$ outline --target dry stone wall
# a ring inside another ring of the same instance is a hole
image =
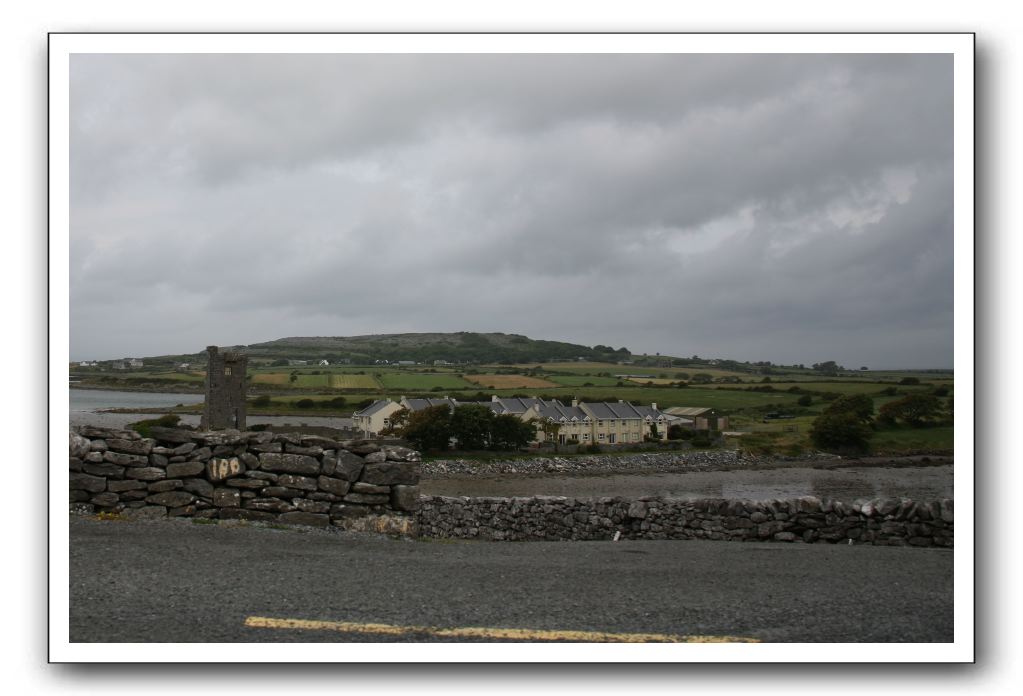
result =
[[[754,501],[718,499],[680,500],[655,497],[621,498],[516,497],[512,498],[419,496],[420,453],[404,447],[361,440],[340,441],[294,433],[216,431],[152,428],[149,439],[129,430],[83,426],[69,432],[69,492],[72,512],[115,513],[129,517],[186,517],[247,520],[318,526],[366,528],[365,521],[400,516],[421,537],[509,540],[708,539],[714,540],[840,543],[952,547],[954,539],[954,509],[953,500],[921,501],[890,499],[860,500],[853,503],[807,497],[788,500]]]
[[[363,440],[337,441],[322,437],[287,433],[224,431],[195,431],[167,428],[151,428],[151,438],[143,438],[135,431],[83,426],[69,433],[69,487],[72,512],[114,512],[129,517],[185,516],[218,519],[239,519],[316,526],[347,526],[351,520],[372,515],[411,515],[418,497],[420,453],[404,447],[377,444]]]
[[[624,539],[699,539],[749,541],[847,543],[902,546],[953,546],[954,509],[952,500],[921,502],[904,499],[880,499],[848,503],[807,497],[789,500],[753,501],[717,499],[681,500],[646,497],[632,500],[615,497],[580,499],[559,497],[485,498],[422,496],[415,516],[420,537],[471,538],[494,540],[609,540],[617,534]]]

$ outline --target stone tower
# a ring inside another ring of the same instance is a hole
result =
[[[205,401],[200,426],[204,430],[216,430],[230,428],[242,430],[246,429],[246,379],[247,357],[237,352],[219,352],[218,346],[207,346],[208,362],[205,383]]]

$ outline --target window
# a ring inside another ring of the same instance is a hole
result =
[[[225,376],[231,376],[232,374],[232,367],[228,366],[226,366],[224,372]]]
[[[615,444],[616,442],[616,435],[612,432],[609,436],[609,443],[611,444]]]
[[[597,425],[599,426],[603,426],[604,423],[603,420],[598,420]]]
[[[603,440],[605,439],[605,435],[604,433],[600,433],[599,436],[599,440]]]
[[[586,441],[590,440],[590,433],[584,433],[583,435],[583,439]]]

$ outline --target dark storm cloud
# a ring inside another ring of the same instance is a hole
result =
[[[77,55],[72,58],[71,240],[72,354],[79,358],[191,351],[211,343],[248,343],[285,336],[445,330],[492,330],[667,353],[800,362],[835,359],[848,364],[946,366],[952,362],[952,62],[947,56],[539,55],[246,56],[242,55]]]

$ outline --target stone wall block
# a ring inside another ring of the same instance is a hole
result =
[[[146,481],[130,479],[128,480],[115,480],[107,482],[107,490],[114,492],[121,492],[133,490],[142,490],[147,489],[147,485]]]
[[[296,498],[291,501],[293,508],[303,512],[322,514],[329,513],[331,505],[328,501],[316,501],[303,498]]]
[[[165,480],[153,482],[147,485],[147,490],[151,493],[157,493],[171,491],[183,488],[183,482],[180,480],[173,479],[175,480]]]
[[[69,431],[69,456],[81,459],[85,457],[90,451],[90,440],[72,431]]]
[[[228,508],[241,506],[241,498],[240,493],[237,489],[227,488],[216,488],[213,492],[212,498],[214,506]]]
[[[308,477],[289,474],[281,474],[278,479],[278,484],[285,487],[309,491],[316,491],[318,488],[317,479]]]
[[[343,449],[337,452],[334,471],[329,474],[325,469],[323,473],[334,476],[338,478],[353,482],[359,480],[365,465],[365,460],[361,457]]]
[[[109,492],[104,492],[92,496],[89,501],[96,506],[105,507],[115,507],[119,502],[119,497],[117,493]]]
[[[195,442],[188,441],[190,442],[185,442],[175,447],[171,451],[173,455],[186,455],[190,453],[195,450],[197,446]]]
[[[421,462],[421,455],[418,451],[405,447],[390,445],[386,445],[381,449],[385,454],[387,460],[405,462]]]
[[[365,440],[352,440],[341,443],[341,448],[360,456],[365,456],[375,452],[380,451],[381,447],[377,444],[373,442]]]
[[[292,474],[320,474],[320,463],[314,458],[308,455],[290,454],[261,453],[259,457],[261,469],[266,471],[281,472]]]
[[[414,485],[419,483],[419,474],[417,464],[410,462],[397,462],[385,461],[378,463],[366,463],[359,480],[365,483],[377,485]]]
[[[186,478],[182,480],[182,489],[193,493],[201,498],[208,499],[212,497],[214,490],[213,484],[206,480],[201,478]]]
[[[210,459],[206,464],[206,474],[209,481],[214,482],[220,482],[232,477],[241,476],[245,470],[245,465],[237,458],[224,458]]]
[[[229,478],[224,482],[228,486],[238,488],[256,490],[264,488],[269,485],[268,482],[262,480],[243,477]]]
[[[171,445],[192,443],[194,447],[194,437],[198,434],[190,430],[157,426],[152,426],[149,430],[150,434],[157,442],[171,444]]]
[[[321,475],[316,480],[317,485],[320,490],[339,496],[343,496],[348,493],[351,486],[350,482],[339,479]]]
[[[106,488],[106,479],[102,477],[77,472],[69,474],[69,490],[82,490],[96,493],[103,492]]]
[[[416,511],[419,495],[419,486],[395,485],[391,491],[391,506],[397,510],[406,511]]]
[[[146,467],[149,463],[149,459],[148,455],[127,454],[109,450],[103,453],[103,460],[120,466]]]
[[[174,463],[166,465],[167,476],[170,478],[178,478],[195,476],[201,473],[206,469],[206,465],[202,462],[198,461],[188,461],[180,463]]]
[[[108,449],[117,452],[145,456],[149,455],[156,442],[152,439],[127,440],[123,439],[108,439],[107,442]]]
[[[181,491],[171,491],[150,495],[145,498],[146,502],[157,505],[169,507],[179,507],[187,505],[191,503],[195,500],[195,496],[189,492]]]
[[[295,454],[317,457],[321,456],[323,453],[323,448],[319,446],[309,446],[309,447],[293,444],[289,442],[284,442],[284,453]]]
[[[361,482],[352,483],[350,491],[355,493],[376,494],[376,495],[383,494],[389,495],[391,491],[391,487],[386,485],[378,485]]]
[[[362,494],[356,493],[348,493],[342,499],[347,502],[369,505],[382,505],[390,502],[390,495],[384,495]]]
[[[124,477],[125,467],[109,463],[104,463],[98,464],[90,462],[85,462],[82,469],[87,473],[103,477],[120,479]]]

